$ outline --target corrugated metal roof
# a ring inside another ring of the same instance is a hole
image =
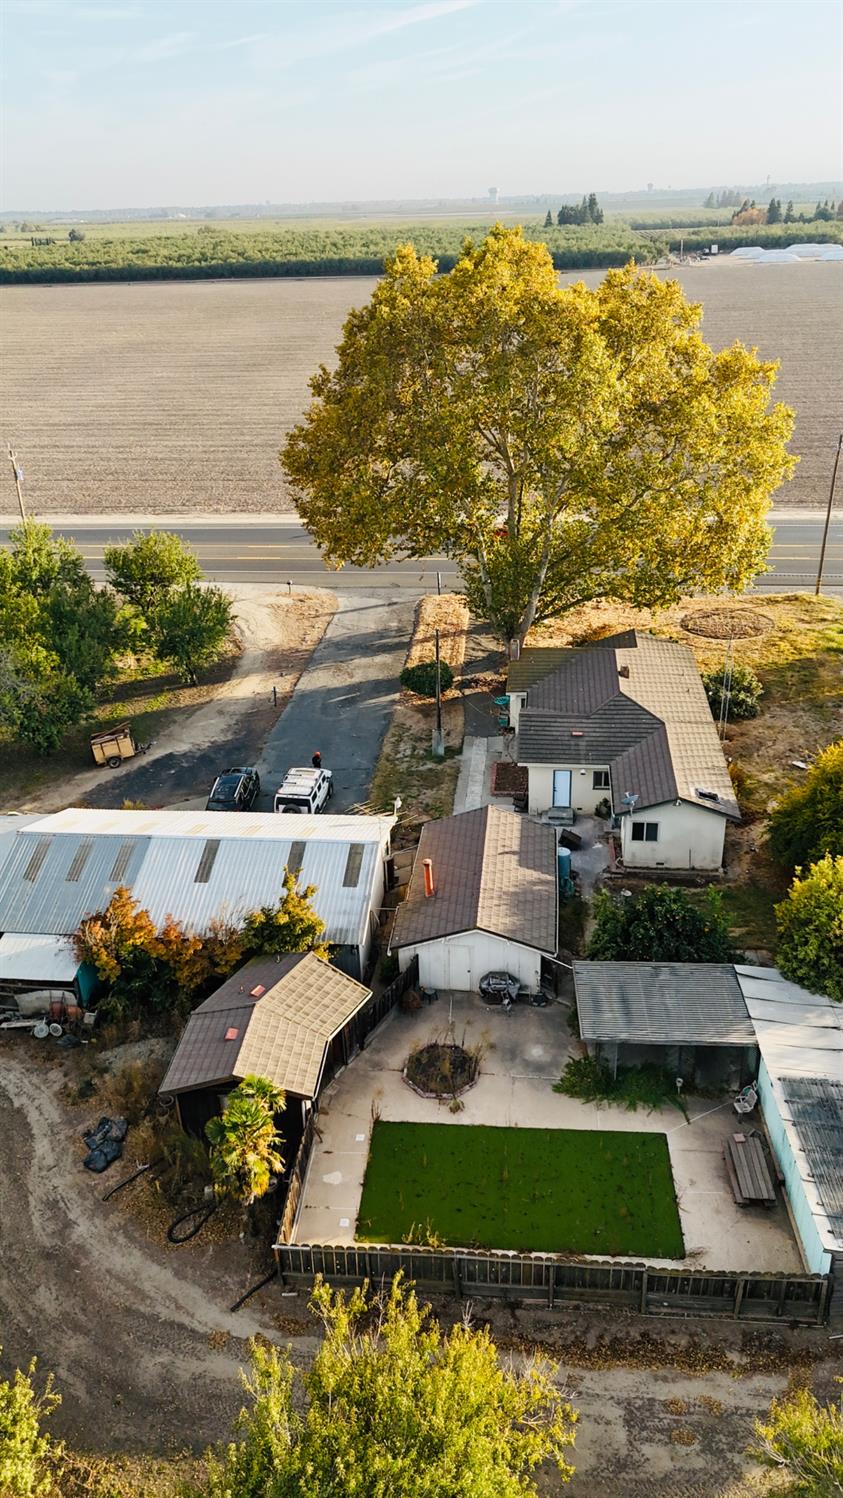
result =
[[[726,964],[704,964],[579,961],[573,964],[580,1032],[584,1040],[669,1045],[752,1045],[756,1039],[753,1027],[733,966]]]
[[[429,823],[423,829],[406,900],[398,907],[391,947],[397,949],[476,928],[554,955],[557,944],[557,898],[556,835],[552,828],[498,807],[488,806]],[[432,859],[435,896],[425,897],[423,859]]]
[[[525,764],[607,763],[611,773],[615,811],[622,811],[624,792],[637,794],[639,809],[678,799],[738,820],[739,811],[716,728],[692,651],[686,645],[631,630],[574,652],[534,684],[525,678],[528,699],[519,719],[518,744],[520,761]],[[571,738],[573,728],[581,730],[583,738]],[[717,799],[699,795],[700,791],[712,791]]]
[[[758,1044],[772,1088],[774,1100],[800,1176],[803,1192],[824,1246],[831,1249],[843,1248],[843,1007],[823,995],[811,993],[783,977],[777,970],[737,964],[735,971],[756,1029]]]
[[[191,1015],[159,1090],[166,1094],[187,1091],[253,1075],[265,1077],[288,1092],[310,1098],[316,1094],[326,1049],[331,1039],[371,996],[370,990],[310,953],[253,960],[230,978]]]
[[[157,924],[171,914],[191,930],[206,931],[213,919],[238,920],[251,911],[280,897],[283,874],[294,843],[303,846],[298,883],[316,885],[314,907],[326,924],[326,940],[341,945],[360,945],[367,933],[371,902],[394,817],[281,816],[272,814],[90,811],[73,809],[38,821],[17,834],[0,872],[0,928],[29,933],[73,934],[83,916],[105,908],[117,885],[124,884]],[[357,881],[352,883],[347,873],[351,849],[361,849]],[[210,843],[220,842],[213,859],[207,855]],[[84,859],[80,857],[84,843],[92,844]]]
[[[54,983],[72,983],[79,968],[79,963],[67,938],[62,937],[5,932],[0,939],[0,980],[10,981]]]

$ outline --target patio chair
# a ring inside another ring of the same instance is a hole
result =
[[[735,1112],[741,1116],[750,1114],[756,1107],[758,1100],[758,1094],[756,1084],[752,1083],[742,1089],[734,1100],[733,1105]]]

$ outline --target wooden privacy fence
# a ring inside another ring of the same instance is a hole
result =
[[[360,1040],[361,1044],[395,1005],[403,994],[418,983],[418,958],[414,957],[406,970],[398,975],[388,987],[379,996],[373,997],[361,1013],[361,1021]]]
[[[729,1316],[748,1321],[786,1320],[819,1325],[827,1319],[833,1281],[830,1276],[653,1268],[642,1264],[582,1261],[551,1255],[509,1253],[505,1251],[438,1249],[409,1245],[308,1245],[279,1241],[275,1250],[282,1281],[308,1287],[318,1273],[334,1285],[360,1285],[366,1278],[375,1285],[390,1281],[399,1270],[426,1292],[477,1298],[494,1297],[541,1304],[561,1310],[566,1303],[614,1305],[650,1315],[680,1314]]]

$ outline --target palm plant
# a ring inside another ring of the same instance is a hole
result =
[[[248,1206],[267,1192],[273,1173],[279,1173],[285,1168],[281,1151],[282,1139],[276,1128],[275,1117],[285,1107],[285,1093],[267,1078],[247,1075],[229,1096],[222,1114],[208,1121],[205,1131],[210,1142],[210,1164],[217,1195],[232,1197]]]

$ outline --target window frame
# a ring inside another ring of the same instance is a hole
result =
[[[592,790],[604,790],[608,791],[610,788],[610,779],[609,770],[593,770],[592,775]]]
[[[643,821],[631,821],[631,829],[630,840],[639,843],[657,843],[659,839],[659,822],[641,820]]]

